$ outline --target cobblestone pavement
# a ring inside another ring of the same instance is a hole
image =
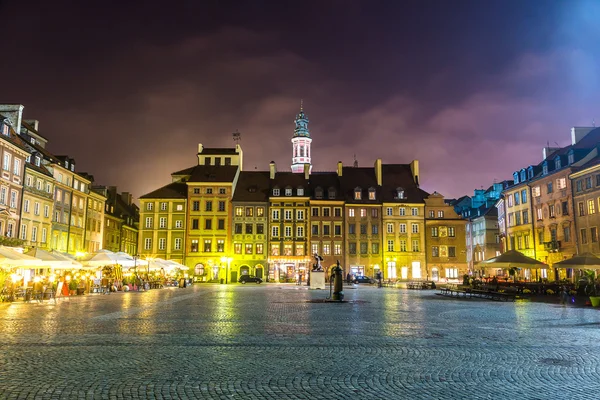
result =
[[[139,293],[82,296],[52,304],[0,303],[0,399],[393,399],[592,399],[600,397],[600,310],[525,302],[507,303],[442,298],[431,291],[410,291],[369,287],[345,288],[347,304],[326,304],[308,301],[326,298],[326,293],[292,285],[197,285],[184,289],[172,288]]]

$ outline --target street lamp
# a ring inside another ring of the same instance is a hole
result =
[[[221,261],[222,263],[226,263],[226,273],[225,282],[227,285],[228,281],[228,276],[229,272],[230,264],[233,259],[234,258],[222,256],[224,257],[221,257]]]

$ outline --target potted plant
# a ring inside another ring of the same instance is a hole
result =
[[[78,287],[78,283],[76,279],[71,279],[69,282],[68,287],[69,285],[69,295],[73,296],[74,294],[75,296]]]
[[[585,289],[585,292],[589,297],[592,307],[598,307],[600,304],[600,297],[598,293],[595,278],[595,270],[585,270],[585,278],[587,282]]]

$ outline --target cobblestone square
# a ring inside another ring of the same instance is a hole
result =
[[[172,288],[139,293],[114,293],[109,295],[83,296],[43,304],[27,303],[0,304],[0,368],[0,399],[392,399],[591,399],[600,397],[600,314],[598,310],[528,302],[500,303],[476,300],[456,300],[435,296],[433,291],[413,291],[367,287],[345,287],[347,304],[328,304],[309,301],[325,298],[329,291],[312,291],[293,285],[204,285],[182,289]]]

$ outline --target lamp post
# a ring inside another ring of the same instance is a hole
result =
[[[233,259],[230,257],[224,257],[226,256],[221,257],[221,263],[226,263],[226,269],[225,284],[228,284],[228,276],[229,272],[230,264]]]

